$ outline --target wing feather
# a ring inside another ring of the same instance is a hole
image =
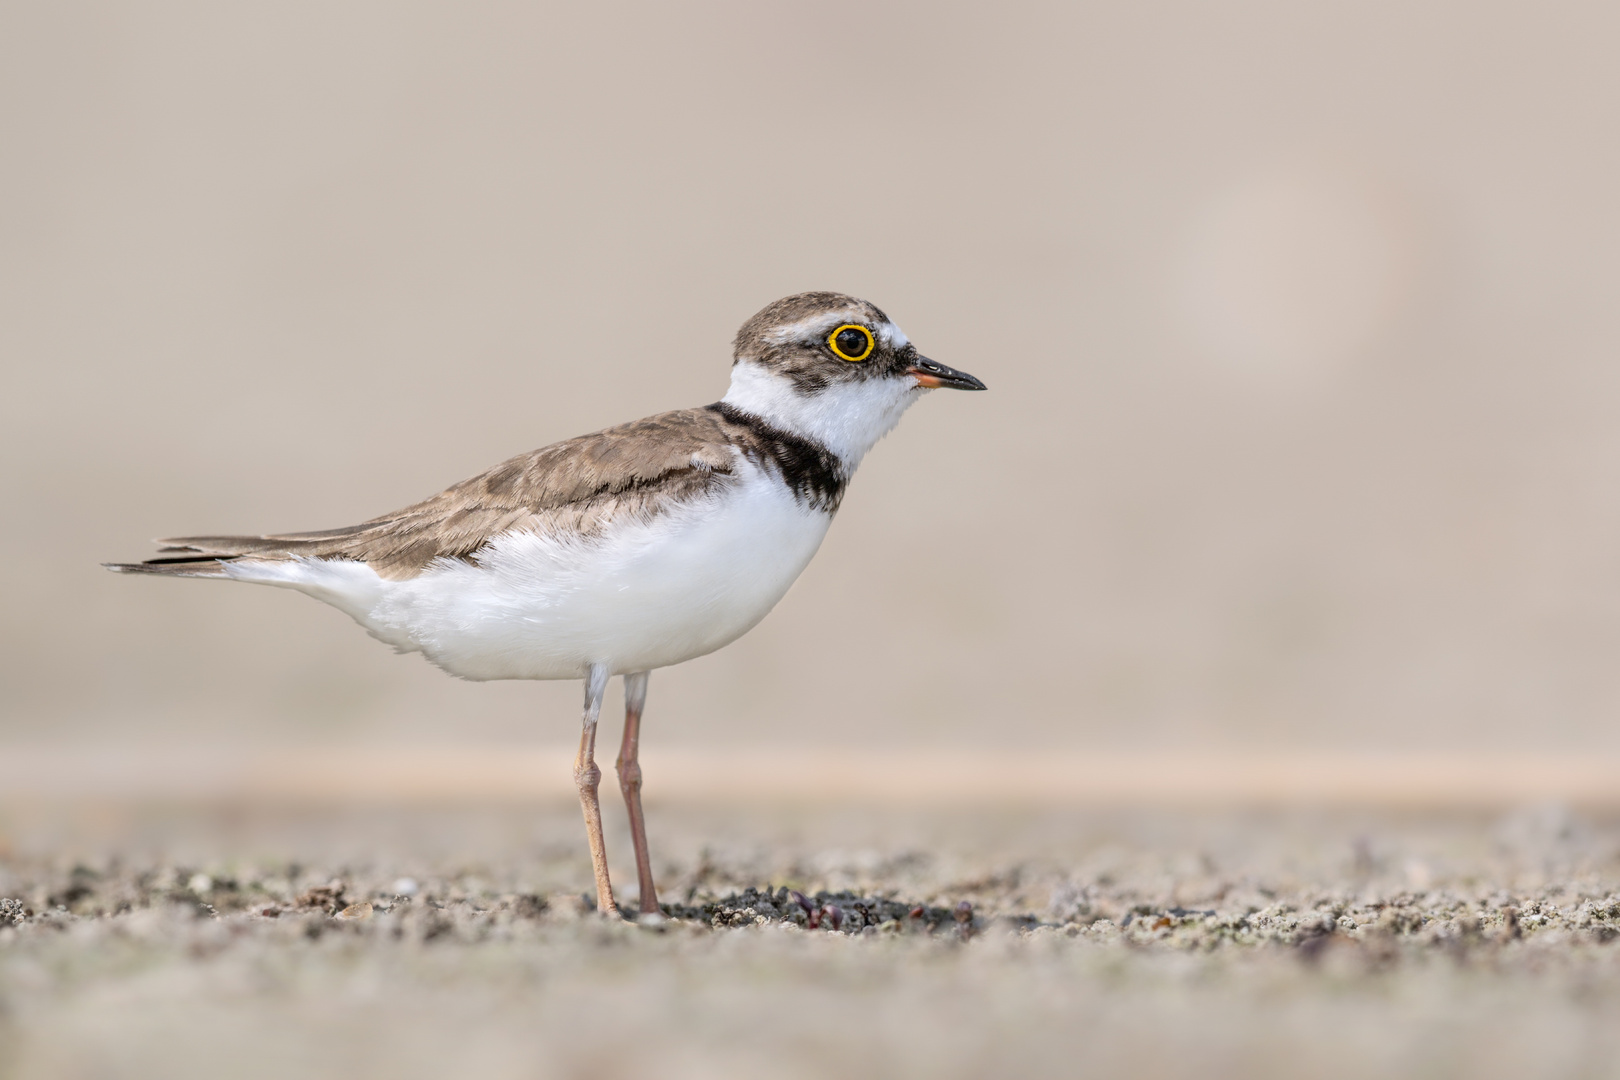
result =
[[[706,494],[725,482],[734,467],[727,421],[711,407],[670,412],[548,446],[510,459],[412,506],[345,528],[258,536],[193,536],[159,540],[161,558],[118,568],[160,573],[206,573],[201,563],[241,558],[284,559],[301,556],[352,559],[367,563],[385,578],[411,578],[438,558],[467,558],[498,536],[519,529],[571,529],[589,534],[626,514],[653,516],[670,506]]]

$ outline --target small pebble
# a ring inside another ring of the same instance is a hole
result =
[[[419,890],[418,882],[414,879],[409,877],[401,877],[393,883],[392,890],[395,895],[402,896],[415,896]]]

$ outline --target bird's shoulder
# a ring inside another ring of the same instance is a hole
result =
[[[734,469],[730,424],[716,411],[708,407],[667,412],[555,443],[506,460],[427,499],[344,530],[333,530],[339,554],[364,561],[386,577],[412,576],[437,558],[464,558],[512,530],[592,534],[627,516],[651,517],[668,508],[714,490]]]
[[[681,482],[683,477],[726,473],[733,467],[730,426],[712,406],[666,412],[555,443],[507,460],[420,503],[374,520],[378,522],[427,511],[451,512],[476,507],[520,509],[543,511]]]

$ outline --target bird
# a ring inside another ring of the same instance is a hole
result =
[[[617,915],[603,837],[595,743],[604,693],[612,676],[624,679],[625,720],[616,773],[629,816],[643,917],[660,914],[641,804],[640,730],[650,671],[710,654],[755,627],[786,593],[821,545],[859,463],[911,405],[932,389],[985,390],[983,381],[922,355],[894,321],[873,304],[840,292],[804,292],[772,302],[746,321],[735,336],[729,388],[713,405],[666,412],[524,453],[411,506],[343,528],[282,534],[194,536],[157,540],[158,554],[142,562],[102,564],[118,573],[250,582],[296,590],[346,612],[373,637],[464,679],[583,680],[585,701],[574,778],[585,822],[600,914]]]

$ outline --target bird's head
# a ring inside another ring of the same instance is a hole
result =
[[[772,302],[745,323],[735,338],[732,383],[725,401],[782,429],[820,441],[852,467],[897,422],[904,410],[926,390],[938,388],[985,390],[979,379],[924,357],[883,311],[867,301],[833,292],[806,292]]]

